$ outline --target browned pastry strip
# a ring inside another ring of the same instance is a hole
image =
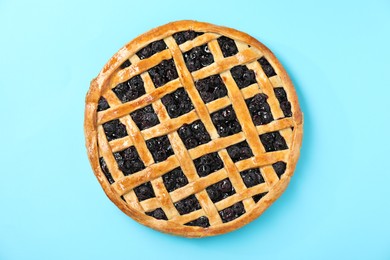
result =
[[[258,85],[259,84],[253,84],[241,90],[242,96],[246,99],[250,98],[259,93],[261,93],[261,91]]]
[[[151,165],[147,168],[134,174],[123,177],[117,180],[112,186],[118,194],[122,195],[133,189],[141,184],[157,178],[161,176],[168,171],[172,170],[178,166],[179,166],[179,162],[176,156],[170,156],[166,161]]]
[[[212,139],[216,134],[216,130],[211,128],[212,124],[211,119],[208,113],[207,108],[204,104],[199,94],[196,90],[188,70],[187,69],[182,55],[178,46],[172,37],[168,37],[165,41],[167,45],[170,49],[177,68],[178,74],[181,82],[185,86],[189,96],[193,103],[196,111],[202,120]],[[179,160],[184,173],[185,173],[188,178],[190,182],[195,180],[197,174],[191,158],[188,152],[176,132],[177,138],[177,143],[175,143],[181,147],[177,147],[176,152],[180,154]],[[207,214],[214,222],[220,222],[217,216],[218,214],[215,209],[215,207],[210,204],[210,201],[204,199],[205,194],[201,192],[202,193],[197,194],[196,196]]]
[[[206,214],[204,210],[202,209],[200,209],[184,215],[179,215],[171,219],[171,221],[178,222],[176,223],[184,224],[189,222],[202,216],[205,216]]]
[[[142,60],[140,60],[135,64],[130,65],[130,67],[124,69],[117,72],[117,74],[114,74],[111,79],[111,83],[109,87],[109,89],[111,89],[117,85],[117,84],[125,81],[133,77],[142,73],[155,66],[162,60],[170,59],[171,57],[171,52],[168,50],[166,50],[161,52],[154,55],[155,56],[150,59]]]
[[[199,146],[193,149],[189,150],[189,153],[192,159],[196,159],[205,154],[207,154],[218,151],[227,147],[233,144],[235,144],[245,140],[245,135],[242,133],[237,133],[237,134],[217,139],[213,141]]]
[[[278,161],[285,161],[287,156],[289,155],[287,150],[283,150],[282,151],[278,151],[266,153],[264,153],[248,159],[240,161],[235,164],[239,171],[243,171],[252,168],[260,167],[264,166],[269,165]]]
[[[119,169],[116,163],[116,161],[112,153],[109,148],[109,145],[107,140],[102,126],[98,126],[98,143],[101,149],[102,156],[107,165],[107,167],[109,170],[114,180],[118,180],[122,178],[123,174]]]
[[[273,186],[277,183],[279,179],[274,170],[272,166],[268,165],[261,168],[262,175],[264,178],[265,182],[266,182],[268,187],[272,187]]]
[[[235,164],[229,156],[226,150],[224,149],[219,152],[219,154],[224,163],[228,173],[228,176],[234,188],[237,193],[241,193],[246,190],[246,187]],[[254,206],[254,201],[251,199],[244,198],[243,201],[245,208],[248,209]]]
[[[133,145],[133,143],[132,139],[128,136],[122,138],[110,141],[109,144],[111,148],[112,152],[116,152],[121,151]]]
[[[255,195],[258,194],[269,191],[268,190],[268,188],[266,184],[261,184],[244,190],[233,195],[223,200],[216,203],[215,204],[218,210],[221,210],[230,206],[240,201],[242,201]]]
[[[211,102],[206,105],[209,112],[210,113],[212,113],[225,107],[226,107],[231,104],[231,103],[228,97],[224,97]]]
[[[212,139],[217,138],[218,134],[214,128],[208,111],[206,106],[202,100],[199,93],[196,89],[190,73],[186,67],[182,54],[179,48],[172,37],[166,39],[166,42],[172,53],[178,72],[181,81],[184,86],[186,86],[186,89],[191,100],[192,101],[196,111],[206,128]]]
[[[111,120],[119,118],[134,111],[147,105],[148,104],[160,99],[164,95],[173,91],[180,87],[180,80],[174,80],[161,87],[150,92],[144,95],[139,98],[129,102],[122,104],[118,104],[112,108],[106,110],[98,113],[97,122],[98,124],[102,124]],[[109,94],[115,96],[114,93],[107,91],[105,97]]]
[[[237,65],[250,62],[257,59],[261,57],[261,54],[257,52],[252,49],[248,49],[244,51],[235,55],[224,59],[220,62],[217,62],[211,65],[206,68],[203,68],[199,70],[192,73],[193,80],[197,80],[208,77],[208,76],[218,74],[223,72]]]
[[[181,126],[184,124],[188,124],[191,123],[197,119],[198,119],[198,117],[195,111],[192,111],[188,113],[177,118],[167,121],[164,122],[154,127],[152,127],[142,131],[141,132],[145,139],[149,139],[153,137],[156,137],[168,134],[169,133],[175,131]]]
[[[194,40],[188,41],[178,46],[183,53],[188,51],[194,47],[202,45],[207,43],[219,37],[220,37],[220,35],[212,33],[206,33],[202,35],[199,35],[201,36],[195,38]]]
[[[263,147],[258,137],[258,134],[253,123],[248,109],[245,103],[245,101],[234,80],[229,72],[225,72],[221,74],[223,80],[228,87],[229,85],[229,90],[228,94],[232,102],[233,107],[235,111],[238,116],[238,119],[242,127],[243,132],[244,132],[249,145],[253,152],[255,156],[260,154],[264,152]]]
[[[249,64],[246,66],[250,69],[252,69],[257,72],[256,73],[256,80],[261,87],[263,91],[268,97],[267,102],[269,103],[271,110],[272,113],[276,119],[285,117],[279,105],[279,103],[275,95],[272,84],[271,83],[266,75],[261,68],[260,64],[256,61]]]
[[[226,170],[222,169],[220,170],[215,172],[205,177],[201,178],[189,183],[188,185],[182,188],[180,188],[170,193],[171,199],[175,202],[180,200],[192,194],[198,193],[199,192],[203,190],[211,184],[215,183],[222,180],[227,177],[227,173]]]
[[[294,125],[293,119],[291,118],[282,118],[284,119],[275,120],[269,123],[270,124],[256,126],[257,132],[260,134],[276,131],[284,129],[293,127]]]

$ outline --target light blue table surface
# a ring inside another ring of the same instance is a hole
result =
[[[390,1],[324,1],[320,4],[309,1],[185,1],[105,1],[100,3],[72,1],[18,1],[0,0],[0,178],[0,259],[176,259],[241,259],[242,255],[255,259],[390,259],[390,143],[389,139],[390,53]],[[282,62],[295,84],[305,117],[304,138],[300,159],[294,176],[286,192],[258,219],[241,229],[223,236],[203,239],[188,239],[166,235],[142,226],[126,216],[108,200],[93,174],[87,158],[83,132],[84,99],[91,79],[96,76],[107,60],[124,44],[138,35],[156,26],[180,19],[194,19],[232,27],[247,32],[267,45]]]

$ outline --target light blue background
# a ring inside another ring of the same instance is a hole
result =
[[[171,259],[175,256],[187,259],[240,259],[241,254],[254,259],[390,259],[390,211],[389,128],[390,1],[325,1],[321,4],[302,1],[286,1],[280,4],[273,1],[224,1],[220,3],[208,1],[127,1],[107,3],[79,3],[75,1],[0,1],[0,134],[1,138],[0,153],[0,259]],[[300,160],[294,177],[288,189],[278,201],[257,220],[236,232],[212,238],[194,240],[165,235],[140,225],[126,216],[107,199],[91,170],[84,145],[83,126],[84,100],[91,79],[96,76],[107,60],[128,41],[153,27],[181,19],[195,19],[236,28],[246,32],[262,41],[274,52],[284,65],[296,86],[305,117],[304,140]]]

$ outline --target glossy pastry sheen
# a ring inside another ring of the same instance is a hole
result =
[[[94,172],[108,197],[125,213],[140,223],[163,232],[189,237],[201,237],[221,234],[237,229],[261,215],[285,190],[294,171],[302,139],[302,115],[293,85],[278,60],[263,44],[246,34],[232,29],[194,21],[178,21],[156,28],[134,39],[116,53],[92,82],[87,96],[84,122],[87,151]]]

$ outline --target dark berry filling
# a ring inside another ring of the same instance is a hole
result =
[[[145,167],[142,161],[141,161],[137,151],[134,146],[132,146],[122,151],[114,153],[114,156],[116,160],[120,170],[124,173],[125,176],[129,175],[142,170],[143,169],[145,169]]]
[[[184,59],[187,67],[190,72],[192,72],[198,70],[211,64],[214,62],[213,56],[210,51],[207,44],[204,45],[195,47],[192,49],[184,53]]]
[[[249,188],[264,182],[263,176],[261,174],[259,169],[257,168],[253,169],[246,170],[240,173],[241,176],[247,188]]]
[[[232,106],[231,105],[227,107],[215,112],[211,114],[211,118],[217,130],[218,134],[222,137],[223,137],[235,134],[241,131],[241,126],[238,121],[234,110]]]
[[[207,154],[199,158],[194,160],[194,162],[197,172],[200,177],[204,177],[214,172],[215,172],[224,167],[224,165],[221,159],[218,154],[217,152],[213,153]]]
[[[220,76],[218,75],[212,75],[212,76],[199,80],[195,82],[195,85],[201,96],[202,100],[206,103],[210,102],[219,98],[221,98],[227,95],[227,90]]]
[[[127,136],[128,135],[126,129],[125,125],[121,123],[119,119],[114,119],[116,120],[113,120],[103,124],[103,128],[106,135],[108,141],[109,141]]]
[[[224,57],[227,57],[232,56],[238,53],[238,50],[234,40],[224,36],[222,36],[217,40],[219,44],[222,51]]]
[[[224,199],[234,194],[235,194],[235,190],[233,186],[228,178],[225,179],[210,186],[206,188],[206,190],[211,200],[215,203]]]
[[[123,69],[130,66],[131,64],[132,63],[128,60],[124,61],[120,66],[121,69]]]
[[[176,208],[181,215],[187,214],[201,208],[199,202],[195,196],[193,195],[190,196],[175,203],[174,204]]]
[[[136,195],[139,201],[141,201],[149,199],[155,197],[155,194],[152,186],[150,182],[148,182],[143,184],[142,184],[134,189]]]
[[[265,196],[268,192],[263,192],[265,193],[262,193],[255,195],[252,197],[255,202],[256,203],[261,200],[261,198]]]
[[[109,171],[109,170],[105,161],[101,156],[99,159],[100,166],[103,172],[110,184],[113,184],[115,182],[110,172]]]
[[[242,160],[247,159],[253,156],[252,150],[251,149],[246,141],[242,141],[242,142],[227,147],[227,151],[233,162],[236,162]]]
[[[151,216],[157,219],[162,220],[168,220],[166,214],[165,216],[165,212],[160,208],[158,208],[150,212],[146,212],[146,215]]]
[[[203,124],[200,120],[198,120],[190,124],[185,124],[177,130],[180,137],[185,145],[187,149],[190,149],[206,143],[210,141],[210,137]]]
[[[280,134],[279,132],[269,132],[271,133],[267,133],[260,135],[260,139],[266,151],[266,152],[275,151],[281,150],[288,149],[288,147],[284,139]]]
[[[204,34],[200,32],[191,31],[193,30],[187,30],[189,31],[184,31],[173,34],[173,37],[178,45],[185,43],[187,41],[195,39],[198,36]]]
[[[119,84],[114,88],[112,90],[121,101],[123,103],[128,102],[137,98],[145,94],[144,82],[143,82],[142,78],[138,75],[124,82]]]
[[[244,206],[242,202],[238,202],[231,206],[220,211],[219,212],[220,215],[222,219],[223,223],[229,222],[239,217],[245,213],[246,212]]]
[[[172,147],[167,136],[160,136],[162,137],[158,137],[150,139],[146,141],[146,144],[153,157],[155,161],[156,162],[160,162],[166,160],[169,156],[173,155],[173,152]]]
[[[110,107],[108,103],[104,97],[100,97],[99,101],[98,102],[98,106],[97,111],[102,111],[108,109]]]
[[[280,87],[276,88],[274,88],[274,91],[277,98],[280,104],[280,106],[283,112],[286,117],[291,117],[292,115],[291,107],[291,103],[288,101],[286,92],[285,92],[284,88]]]
[[[206,216],[203,216],[199,217],[199,218],[189,222],[183,225],[190,226],[197,226],[205,228],[210,226],[209,220]]]
[[[154,42],[153,42],[146,46],[136,53],[138,57],[142,60],[143,59],[148,58],[155,54],[164,50],[168,48],[163,40],[159,40]]]
[[[282,161],[279,161],[277,162],[272,165],[275,171],[279,178],[281,178],[281,177],[284,173],[286,169],[286,163]]]
[[[173,59],[169,59],[171,60],[164,60],[160,63],[154,67],[148,70],[148,71],[155,86],[155,87],[159,87],[164,85],[170,81],[174,80],[174,79],[178,78],[178,76],[176,68]]]
[[[271,77],[277,75],[270,63],[269,64],[268,60],[263,57],[258,60],[258,61],[260,64],[267,77]]]
[[[255,73],[253,70],[249,70],[245,65],[239,65],[234,67],[230,70],[233,77],[238,87],[241,89],[253,84],[256,83]]]
[[[173,170],[167,173],[162,176],[164,184],[169,193],[170,192],[171,192],[188,184],[188,180],[182,171],[180,167],[178,167]]]
[[[191,111],[194,107],[187,93],[184,88],[180,88],[170,94],[165,95],[161,100],[162,102],[165,106],[170,117],[172,118],[176,118]]]
[[[156,113],[155,112],[151,104],[145,107],[135,111],[130,114],[132,118],[140,130],[143,130],[154,126],[160,123]]]
[[[260,93],[251,98],[247,99],[246,103],[250,112],[253,122],[256,125],[261,125],[269,123],[274,120],[271,112],[270,107],[267,102],[268,97],[266,94]]]

